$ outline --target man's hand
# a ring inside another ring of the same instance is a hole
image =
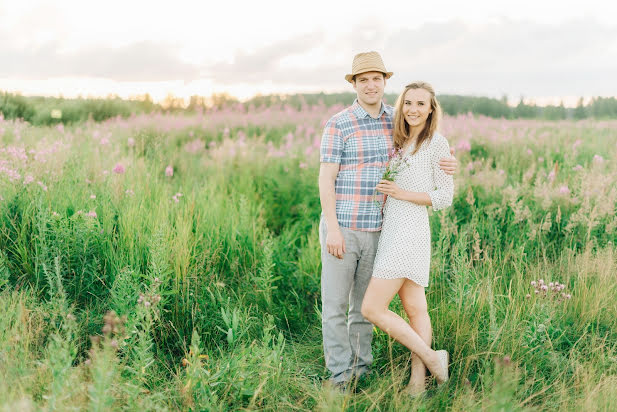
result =
[[[450,150],[452,157],[450,158],[443,158],[439,160],[439,165],[442,170],[447,174],[450,175],[454,175],[457,171],[458,166],[458,162],[456,158],[454,156],[454,148],[450,148]]]
[[[338,230],[327,231],[326,244],[328,253],[338,258],[338,259],[342,259],[345,252],[345,240],[339,228]]]

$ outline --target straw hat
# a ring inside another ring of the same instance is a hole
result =
[[[393,74],[393,72],[388,72],[385,67],[381,57],[378,52],[373,51],[369,52],[355,54],[352,65],[352,73],[346,75],[344,79],[351,83],[354,76],[362,73],[374,71],[384,73],[386,79],[390,78]]]

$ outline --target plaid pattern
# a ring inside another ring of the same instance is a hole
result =
[[[376,206],[373,198],[375,188],[382,176],[388,159],[388,154],[392,148],[393,108],[382,103],[380,114],[377,119],[373,119],[356,100],[350,107],[336,114],[326,123],[320,147],[320,162],[325,163],[339,163],[339,172],[335,183],[336,201],[336,212],[339,225],[353,230],[368,231],[381,231],[382,217],[380,207]],[[385,196],[378,193],[374,200],[383,201]]]

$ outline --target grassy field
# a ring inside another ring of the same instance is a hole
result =
[[[433,382],[426,396],[412,400],[400,392],[409,376],[409,352],[377,329],[374,338],[375,374],[358,384],[354,393],[339,394],[321,386],[326,376],[321,343],[318,223],[320,212],[317,184],[319,140],[324,121],[341,107],[306,106],[299,110],[277,106],[247,110],[240,107],[189,115],[148,114],[68,126],[34,127],[17,121],[0,121],[0,410],[144,410],[340,410],[363,411],[422,410],[617,410],[617,121],[575,121],[500,120],[468,116],[446,117],[441,130],[455,148],[461,165],[452,208],[431,214],[433,245],[431,284],[427,291],[435,345],[452,353],[451,381],[438,389]],[[403,313],[397,299],[393,309]]]

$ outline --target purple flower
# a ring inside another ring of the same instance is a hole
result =
[[[168,177],[172,177],[174,173],[174,170],[172,166],[170,165],[168,165],[165,170],[165,175]]]
[[[121,174],[125,173],[125,168],[121,163],[117,163],[113,169],[113,172],[117,174]]]
[[[456,147],[457,150],[466,151],[470,151],[471,149],[471,143],[467,140],[462,140],[460,141],[459,141]]]

